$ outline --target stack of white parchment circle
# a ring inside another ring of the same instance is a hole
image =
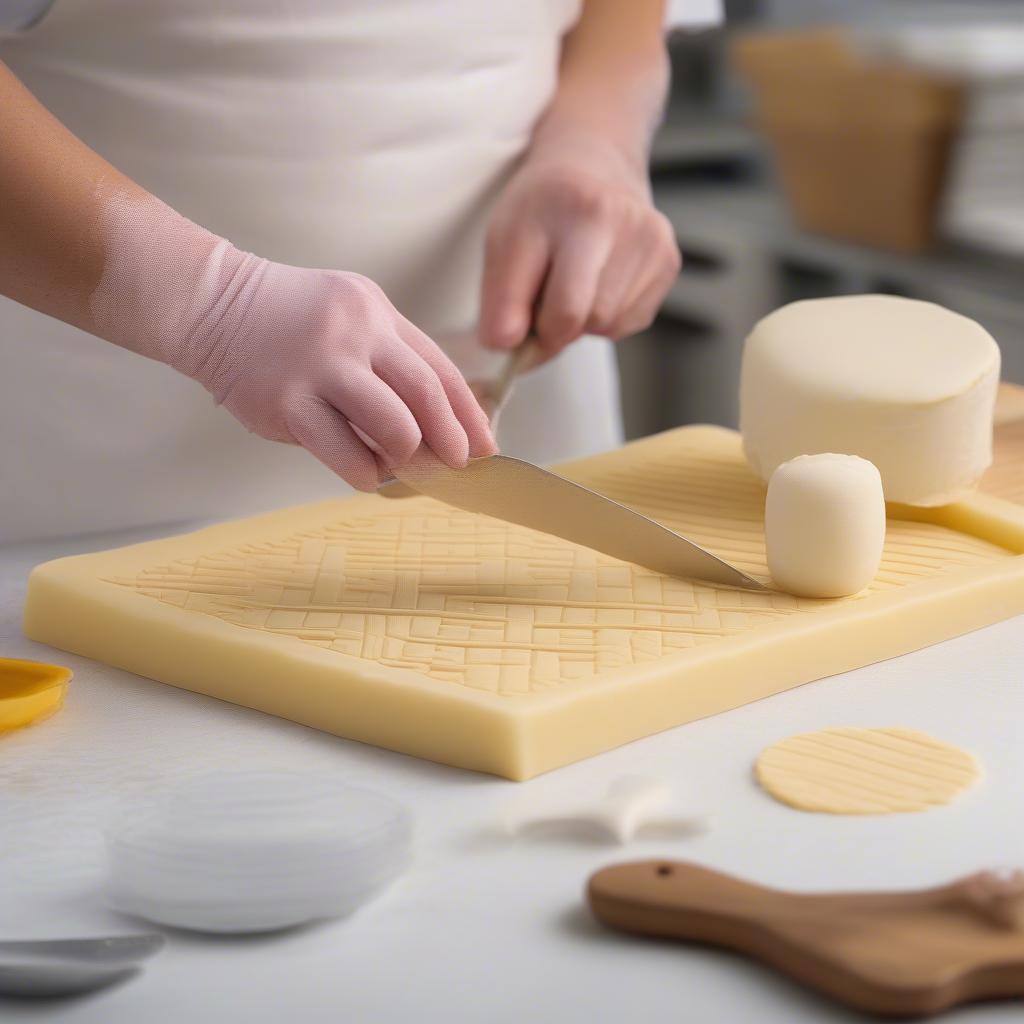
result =
[[[143,795],[129,803],[108,826],[109,900],[116,909],[168,925],[211,932],[246,932],[279,929],[318,919],[349,914],[403,871],[411,860],[412,816],[404,806],[379,794],[342,785],[328,778],[287,773],[231,773],[194,779],[183,785]]]

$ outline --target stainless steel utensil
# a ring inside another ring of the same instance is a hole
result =
[[[142,962],[157,953],[165,944],[164,937],[154,933],[140,933],[129,935],[78,939],[0,941],[0,994],[21,997],[61,997],[90,992],[129,978],[141,970]]]
[[[395,473],[399,480],[382,486],[377,492],[390,499],[423,494],[467,511],[482,513],[555,536],[668,575],[703,579],[717,584],[756,590],[767,589],[757,580],[693,542],[645,516],[597,492],[527,462],[500,454],[472,461],[462,470],[451,469],[423,448],[410,463]],[[520,373],[535,361],[538,350],[535,340],[529,338],[510,357],[499,376],[480,399],[490,413],[492,429]]]
[[[668,575],[706,580],[718,584],[756,590],[767,590],[759,581],[686,538],[614,500],[532,464],[506,456],[498,455],[472,461],[465,469],[453,470],[434,458],[417,459],[399,471],[401,480],[418,492],[464,510],[483,513],[570,541]]]

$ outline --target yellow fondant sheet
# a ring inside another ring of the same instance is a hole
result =
[[[397,501],[362,495],[227,523],[184,536],[44,564],[32,572],[26,614],[29,637],[170,683],[363,741],[446,763],[521,780],[638,738],[832,674],[906,652],[1024,611],[1024,509],[985,495],[946,509],[892,509],[890,518],[882,570],[866,594],[836,601],[798,599],[781,593],[747,592],[662,576],[554,538],[419,498]],[[687,427],[560,468],[562,472],[651,516],[764,579],[763,487],[743,462],[738,434],[714,427]]]

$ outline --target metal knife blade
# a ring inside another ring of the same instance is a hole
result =
[[[499,519],[534,529],[671,576],[700,579],[727,586],[762,591],[768,589],[757,580],[693,542],[645,516],[597,492],[527,462],[500,454],[472,461],[462,470],[452,470],[434,457],[419,457],[397,472],[400,480],[416,491],[463,510],[487,514]]]

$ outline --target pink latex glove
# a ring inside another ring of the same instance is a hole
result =
[[[104,273],[89,302],[97,335],[165,363],[198,381],[250,430],[267,439],[301,445],[356,488],[370,491],[378,485],[383,471],[408,463],[422,442],[447,465],[461,468],[469,459],[497,451],[486,418],[460,372],[428,337],[400,315],[375,283],[355,273],[292,267],[243,252],[153,199],[113,193],[103,201]]]
[[[586,332],[618,340],[648,327],[680,270],[681,260],[671,224],[652,204],[645,164],[627,159],[619,149],[588,136],[563,135],[536,148],[512,178],[494,209],[487,239],[481,320],[481,341],[490,348],[516,347],[532,329],[550,357]]]

